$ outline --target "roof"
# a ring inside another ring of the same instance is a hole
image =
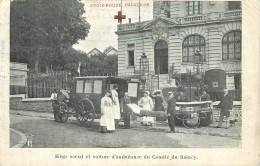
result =
[[[111,51],[113,50],[117,52],[118,52],[114,47],[110,46],[106,48],[103,53],[106,54],[107,54]]]
[[[93,49],[87,53],[87,56],[95,55],[99,54],[103,54],[102,53],[99,49],[95,48]]]

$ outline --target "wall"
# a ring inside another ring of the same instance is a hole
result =
[[[143,34],[141,33],[132,33],[128,34],[120,35],[118,38],[118,75],[120,76],[125,75],[129,75],[134,72],[134,67],[140,67],[139,66],[139,61],[142,55],[143,51]],[[127,45],[130,44],[135,44],[135,54],[134,52],[135,57],[134,62],[135,60],[135,65],[133,68],[132,66],[128,66],[128,58]]]
[[[45,112],[53,112],[52,105],[52,101],[51,101],[47,99],[39,99],[35,100],[23,101],[23,98],[21,97],[10,97],[10,103],[9,101],[10,109],[13,110],[26,110],[30,111]]]
[[[27,67],[28,65],[24,63],[10,62],[10,85],[22,86],[26,86],[26,80],[28,71],[29,71]]]
[[[222,60],[222,39],[224,35],[231,31],[237,30],[241,30],[241,11],[228,11],[227,2],[221,2],[215,1],[215,5],[211,5],[209,1],[203,2],[202,6],[203,16],[186,18],[186,2],[182,1],[172,1],[170,10],[172,19],[171,21],[166,21],[171,24],[168,28],[169,29],[168,38],[163,40],[168,41],[169,63],[169,67],[174,63],[175,70],[177,70],[182,73],[186,73],[187,72],[186,68],[193,67],[193,64],[187,63],[182,63],[182,44],[184,39],[188,36],[194,34],[198,34],[205,38],[206,46],[206,62],[204,65],[204,70],[215,69],[233,70],[231,71],[241,72],[241,61],[225,64]],[[158,31],[164,30],[160,27],[153,28],[153,24],[150,25],[155,19],[159,9],[163,2],[161,1],[154,1],[154,8],[153,12],[154,16],[154,20],[151,20],[150,23],[141,22],[142,23],[150,26],[146,27],[139,32],[138,31],[139,24],[135,23],[122,25],[118,26],[124,28],[117,30],[121,33],[118,36],[118,46],[119,50],[118,57],[118,70],[120,76],[133,74],[134,68],[127,66],[127,43],[135,43],[136,48],[135,57],[135,64],[136,69],[139,69],[139,60],[143,52],[146,54],[149,60],[150,70],[152,73],[154,70],[154,45],[158,39],[154,39],[152,34],[154,29]],[[169,22],[174,21],[173,25]]]
[[[175,67],[175,69],[183,72],[186,73],[186,70],[184,69],[187,65],[192,67],[191,63],[190,65],[183,63],[182,62],[182,44],[184,39],[188,36],[193,34],[197,34],[203,37],[204,37],[206,44],[206,58],[207,62],[206,65],[206,69],[218,69],[222,68],[222,69],[226,70],[225,66],[222,65],[222,39],[226,33],[236,30],[241,30],[241,22],[239,21],[232,22],[220,23],[207,24],[201,25],[192,25],[177,29],[173,29],[172,32],[176,36],[170,36],[169,39],[169,62],[171,65],[174,61]],[[240,64],[242,62],[236,62]]]

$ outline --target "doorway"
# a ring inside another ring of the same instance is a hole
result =
[[[155,45],[154,49],[154,53],[155,69],[154,69],[156,74],[168,74],[168,46],[167,42],[163,41],[165,40],[162,40],[158,41]]]

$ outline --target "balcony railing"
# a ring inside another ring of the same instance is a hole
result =
[[[133,30],[138,29],[143,26],[152,21],[144,21],[142,22],[128,23],[124,24],[120,24],[119,23],[118,28],[119,32],[121,30]]]
[[[224,17],[226,18],[237,17],[241,17],[242,13],[242,11],[240,10],[238,11],[229,11],[224,13]]]
[[[233,11],[220,12],[206,13],[208,14],[190,16],[177,18],[176,21],[177,24],[196,23],[206,21],[219,21],[228,19],[241,18],[242,12],[241,10],[235,10]],[[147,21],[132,23],[120,24],[118,25],[118,29],[119,31],[126,30],[133,30],[138,29],[147,24],[152,21],[150,20],[151,21]]]
[[[206,21],[215,21],[228,19],[241,18],[242,12],[241,10],[237,10],[235,11],[229,11],[221,13],[219,12],[210,13],[202,15],[190,16],[189,16],[182,18],[177,18],[176,21],[179,24],[192,23]]]
[[[187,22],[200,21],[202,20],[202,16],[196,16],[192,17],[187,17],[183,19]]]

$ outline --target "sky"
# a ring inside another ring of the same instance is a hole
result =
[[[87,21],[91,26],[88,36],[85,40],[80,40],[78,44],[74,45],[73,48],[83,51],[87,53],[94,48],[96,48],[103,52],[105,48],[109,46],[113,46],[114,48],[118,49],[117,36],[115,33],[117,30],[118,21],[114,19],[114,15],[117,15],[117,13],[121,8],[118,4],[121,4],[121,0],[82,0],[81,2],[85,4],[85,11],[84,18],[85,16]],[[132,22],[138,22],[139,14],[139,7],[133,6],[124,6],[129,3],[138,5],[139,0],[122,0],[122,10],[123,15],[126,15],[126,19],[124,19],[122,23],[128,23],[128,18],[131,18]],[[152,0],[141,0],[141,4],[149,3],[149,6],[142,6],[140,11],[141,17],[141,21],[151,20],[153,16],[152,11],[153,5]],[[110,7],[97,7],[97,5],[101,5],[103,4],[113,5]]]

